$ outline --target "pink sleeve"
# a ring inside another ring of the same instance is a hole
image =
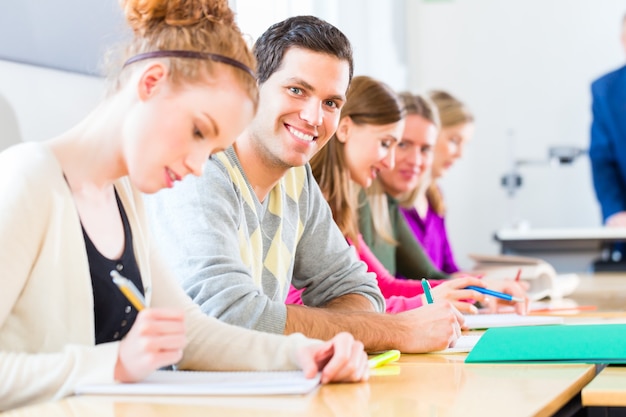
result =
[[[386,298],[386,312],[389,313],[394,314],[413,309],[417,308],[422,306],[422,297],[418,295],[413,297],[393,296]]]
[[[359,235],[359,247],[355,248],[361,260],[366,263],[369,272],[375,273],[379,287],[386,300],[386,313],[397,313],[419,307],[423,304],[420,296],[423,292],[421,282],[417,280],[406,280],[397,278],[391,275],[371,251],[363,240],[361,235]],[[301,293],[305,290],[299,290],[291,286],[285,302],[287,304],[295,304],[302,305]],[[432,287],[440,284],[443,280],[429,280]]]
[[[367,264],[368,271],[376,274],[379,287],[384,297],[387,298],[394,296],[412,297],[423,293],[420,280],[407,280],[394,277],[382,264],[371,251],[360,234],[359,236],[359,244],[357,249],[357,253],[361,260]]]
[[[305,290],[303,289],[299,290],[294,287],[291,284],[290,287],[289,292],[286,299],[285,304],[293,304],[302,305],[303,303],[301,297],[301,293]]]

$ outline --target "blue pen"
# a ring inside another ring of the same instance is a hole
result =
[[[524,299],[517,297],[512,296],[512,295],[496,291],[481,287],[475,286],[468,286],[464,289],[471,289],[483,294],[488,295],[509,301],[520,302],[524,302]]]
[[[421,282],[428,305],[433,303],[433,299],[432,297],[430,284],[427,279],[422,278]]]

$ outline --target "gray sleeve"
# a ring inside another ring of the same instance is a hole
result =
[[[249,269],[241,258],[238,236],[239,225],[243,220],[243,203],[240,195],[222,166],[211,158],[205,165],[202,177],[189,176],[172,188],[144,197],[152,235],[165,261],[174,272],[185,291],[199,305],[204,313],[228,323],[260,331],[283,334],[286,322],[286,307],[282,301],[272,301],[254,282]]]
[[[332,217],[332,213],[311,172],[307,166],[307,174],[309,198],[308,212],[300,214],[305,222],[304,233],[297,247],[294,274],[292,281],[293,286],[299,289],[305,288],[302,296],[303,304],[313,306],[322,306],[334,298],[348,294],[359,294],[369,299],[377,311],[385,312],[385,303],[373,273],[367,272],[367,267],[358,257],[354,249],[347,242]]]

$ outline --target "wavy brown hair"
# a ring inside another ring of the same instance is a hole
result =
[[[349,171],[345,157],[345,144],[336,139],[336,133],[331,139],[310,161],[313,174],[331,208],[335,221],[344,235],[356,245],[358,241],[358,223],[357,219],[358,201],[357,196],[360,188],[351,181]],[[353,78],[352,82],[347,92],[346,101],[341,110],[340,120],[348,116],[356,125],[385,125],[398,122],[404,118],[404,109],[396,93],[387,85],[370,77],[364,76],[358,76]]]

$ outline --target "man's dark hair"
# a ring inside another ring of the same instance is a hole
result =
[[[264,83],[281,65],[285,53],[291,46],[331,55],[348,62],[349,66],[349,81],[353,75],[353,63],[352,48],[348,39],[339,29],[327,22],[314,16],[294,16],[271,26],[255,41],[254,52],[257,62],[257,75],[259,84]]]

